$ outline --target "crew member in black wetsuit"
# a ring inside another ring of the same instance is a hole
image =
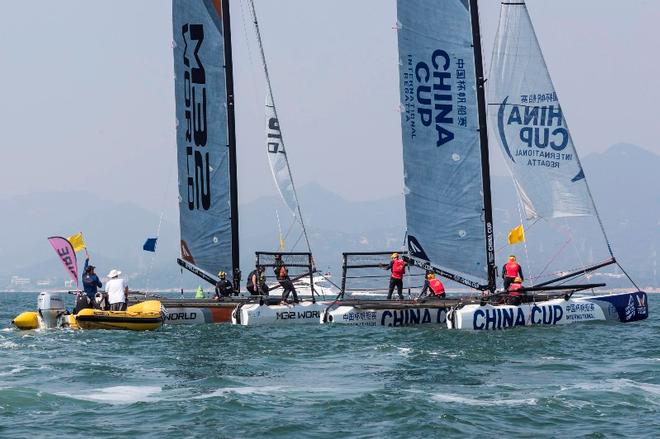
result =
[[[288,274],[288,270],[282,261],[281,255],[275,255],[275,263],[274,272],[277,279],[283,289],[282,298],[281,300],[283,304],[286,304],[290,293],[293,295],[293,303],[299,303],[298,296],[295,287]]]
[[[266,282],[264,272],[264,268],[262,265],[258,265],[256,269],[251,272],[248,276],[247,284],[246,288],[251,295],[263,295],[267,296],[269,291]]]
[[[234,295],[233,287],[231,282],[226,279],[226,273],[222,271],[218,273],[219,279],[215,286],[215,294],[213,298],[214,300],[218,300],[223,297],[228,297]]]

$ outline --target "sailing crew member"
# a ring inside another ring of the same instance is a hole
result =
[[[522,283],[522,277],[516,277],[513,282],[509,285],[508,290],[508,298],[507,303],[511,305],[520,305],[522,297],[521,298],[522,294],[519,290],[523,288]]]
[[[126,310],[128,298],[128,285],[125,279],[119,277],[122,272],[114,268],[108,275],[109,280],[106,284],[105,290],[108,296],[108,301],[110,305],[110,310],[115,311],[122,311]]]
[[[95,273],[95,266],[89,264],[89,257],[87,257],[85,261],[83,274],[82,279],[84,292],[88,301],[88,306],[81,307],[79,308],[76,304],[76,309],[80,309],[89,308],[93,307],[94,300],[99,288],[101,288],[102,284],[99,278]]]
[[[281,301],[282,304],[287,304],[288,300],[289,294],[293,295],[293,303],[299,303],[297,292],[294,285],[289,276],[287,267],[284,264],[281,258],[281,255],[275,255],[275,262],[274,273],[280,285],[282,286],[283,290]]]
[[[403,300],[403,296],[402,292],[403,286],[403,278],[407,264],[406,262],[399,258],[399,254],[395,252],[391,256],[391,261],[388,265],[384,266],[384,270],[391,270],[391,275],[389,285],[388,296],[388,300],[391,300],[395,286],[397,288],[397,292],[400,300]]]
[[[248,276],[247,284],[246,288],[251,295],[268,295],[268,288],[265,277],[264,272],[264,268],[262,265],[258,265]]]
[[[218,300],[223,297],[228,297],[234,295],[232,284],[229,280],[226,279],[226,274],[223,270],[218,273],[219,280],[216,282],[215,289],[215,294],[213,299]]]
[[[502,277],[504,281],[503,285],[505,290],[509,291],[509,286],[518,276],[523,282],[524,278],[521,266],[517,262],[515,255],[510,255],[508,263],[503,266],[502,273]]]
[[[198,285],[198,289],[197,287],[195,298],[198,299],[203,299],[205,298],[205,294],[201,285]]]
[[[427,274],[423,290],[422,291],[419,296],[419,298],[425,297],[431,291],[431,297],[438,298],[446,298],[445,290],[444,286],[440,280],[436,278],[436,275],[431,272]]]

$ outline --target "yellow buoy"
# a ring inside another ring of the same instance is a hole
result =
[[[16,327],[22,330],[27,330],[36,329],[39,327],[38,316],[37,312],[31,311],[27,311],[29,312],[24,312],[18,315],[12,322]]]

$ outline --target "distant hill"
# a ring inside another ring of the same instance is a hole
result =
[[[196,286],[198,281],[190,275],[181,276],[176,261],[179,236],[176,212],[168,212],[162,225],[157,252],[153,254],[142,251],[143,240],[155,233],[160,215],[133,204],[112,202],[81,192],[41,193],[0,200],[0,206],[5,215],[0,237],[0,288],[11,288],[11,276],[30,278],[28,289],[35,289],[36,280],[49,280],[52,287],[61,287],[66,279],[61,266],[45,238],[55,234],[67,235],[83,230],[99,274],[104,275],[112,268],[121,268],[129,277],[133,288],[155,287],[188,288]],[[617,144],[602,153],[588,156],[582,160],[589,183],[616,255],[633,277],[643,285],[657,285],[656,261],[660,243],[660,156],[633,145]],[[299,193],[317,263],[320,269],[332,269],[337,275],[341,251],[366,251],[399,248],[403,242],[405,218],[403,195],[365,202],[350,202],[316,184],[300,187]],[[241,260],[245,271],[253,264],[254,250],[275,250],[278,244],[278,231],[275,210],[279,212],[283,234],[290,228],[291,216],[278,198],[273,195],[240,206]],[[519,222],[514,188],[509,177],[494,177],[492,181],[497,242],[503,244],[509,229]],[[592,228],[575,234],[574,244],[586,260],[598,257],[602,249],[595,250],[599,230]],[[554,252],[543,239],[528,242],[528,251],[547,256]],[[299,237],[299,230],[294,228],[286,239],[290,247]],[[304,247],[301,240],[296,249],[301,251]]]

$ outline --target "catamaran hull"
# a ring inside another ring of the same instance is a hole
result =
[[[188,307],[166,306],[166,311],[163,324],[170,325],[190,325],[216,323],[231,323],[231,315],[237,304],[234,305],[226,307]]]
[[[351,306],[340,306],[334,309],[328,310],[321,316],[321,323],[345,324],[356,326],[371,326],[394,327],[424,325],[438,325],[445,326],[447,315],[450,309],[448,306],[432,307],[406,308],[400,309],[395,308],[373,309],[358,308]]]
[[[504,305],[495,306],[489,305],[469,304],[453,310],[449,314],[446,325],[451,329],[476,330],[492,330],[512,328],[518,326],[559,325],[590,321],[609,321],[630,322],[646,319],[648,315],[647,296],[645,292],[640,291],[633,293],[629,293],[565,299],[561,298],[542,302],[522,304],[518,306]]]
[[[244,325],[245,326],[268,325],[315,324],[319,323],[321,315],[331,302],[303,302],[295,305],[270,305],[248,304],[237,307],[232,314],[232,324]]]

